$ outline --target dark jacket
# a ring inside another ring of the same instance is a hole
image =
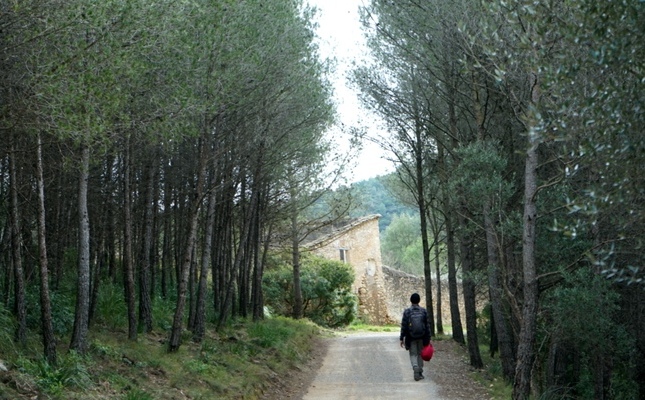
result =
[[[425,346],[429,344],[431,335],[430,334],[430,327],[428,322],[428,318],[427,311],[423,308],[418,305],[414,304],[405,310],[403,314],[401,325],[400,340],[405,340],[405,348],[409,349],[412,339],[409,334],[410,312],[412,308],[417,308],[421,310],[423,314],[425,329],[424,335],[422,339],[423,341],[423,345]]]

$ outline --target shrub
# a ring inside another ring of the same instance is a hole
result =
[[[352,268],[347,264],[310,255],[306,255],[301,258],[301,285],[303,300],[303,311],[305,317],[320,325],[328,327],[337,327],[349,325],[356,317],[356,298],[351,292],[351,286],[354,280],[354,273]],[[274,313],[287,316],[291,314],[293,303],[293,274],[292,267],[286,263],[282,263],[267,271],[264,276],[263,286],[266,303]]]
[[[90,376],[85,365],[86,360],[75,352],[71,352],[66,355],[59,358],[57,365],[49,364],[46,360],[32,361],[22,357],[16,363],[20,370],[36,377],[39,388],[45,392],[54,396],[59,397],[63,396],[66,388],[87,388],[91,382]]]

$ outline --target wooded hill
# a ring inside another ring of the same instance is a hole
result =
[[[310,11],[298,0],[205,1],[29,0],[0,4],[0,303],[16,324],[14,341],[24,347],[31,332],[42,336],[42,354],[50,365],[57,363],[57,341],[64,339],[78,355],[88,351],[88,337],[102,289],[119,286],[128,340],[155,329],[154,306],[166,301],[165,349],[174,353],[187,341],[201,343],[207,320],[218,330],[235,318],[261,320],[264,314],[262,283],[268,253],[275,248],[288,249],[293,270],[293,317],[303,316],[298,245],[312,229],[332,223],[347,214],[346,190],[328,198],[328,213],[311,213],[333,179],[322,174],[330,164],[339,175],[344,164],[325,133],[334,121],[330,61],[318,57]],[[642,240],[645,233],[644,170],[645,2],[477,1],[370,0],[360,8],[373,59],[357,64],[352,79],[365,105],[385,119],[388,135],[375,138],[398,162],[396,177],[387,187],[418,211],[427,299],[437,266],[431,262],[443,245],[450,286],[453,339],[468,346],[471,365],[482,367],[475,292],[490,293],[490,350],[499,354],[500,367],[517,400],[530,397],[617,399],[643,398],[645,390],[644,278]],[[465,316],[457,308],[457,273],[463,278]],[[63,312],[62,302],[73,305],[73,316]],[[440,331],[441,323],[432,318],[433,330]]]
[[[418,211],[409,205],[405,204],[397,194],[398,187],[394,187],[390,188],[386,182],[392,177],[384,176],[380,176],[351,184],[350,190],[355,206],[350,210],[350,215],[354,217],[359,217],[372,214],[377,214],[381,215],[379,222],[379,229],[382,234],[385,231],[392,221],[395,216],[402,214],[414,214]],[[405,196],[405,192],[400,194]]]

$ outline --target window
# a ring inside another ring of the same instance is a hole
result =
[[[342,248],[340,250],[339,248],[340,256],[340,260],[345,263],[349,262],[348,261],[348,250],[343,248]]]

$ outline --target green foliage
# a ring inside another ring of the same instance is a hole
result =
[[[593,398],[595,371],[599,362],[614,364],[612,385],[627,391],[621,394],[622,398],[635,398],[638,390],[634,375],[633,363],[636,356],[634,352],[635,338],[631,337],[622,325],[615,320],[619,307],[619,294],[607,280],[587,269],[582,269],[566,276],[566,284],[558,288],[548,297],[547,308],[550,319],[546,323],[548,332],[569,349],[579,355],[576,367],[580,372],[578,376],[570,376],[569,381],[575,383],[575,390],[579,398]]]
[[[146,392],[142,390],[135,388],[126,393],[126,395],[124,395],[123,400],[153,400],[155,399],[153,395]]]
[[[55,334],[61,336],[68,334],[71,330],[73,325],[74,317],[75,298],[71,290],[67,290],[66,285],[70,282],[64,282],[65,289],[57,291],[50,292],[50,297],[52,317],[52,323]],[[26,298],[27,308],[32,311],[27,314],[27,323],[30,329],[40,332],[41,326],[41,322],[40,289],[40,285],[28,285],[26,289]]]
[[[8,309],[6,309],[4,303],[0,301],[0,353],[4,354],[8,354],[14,347],[14,334],[16,327],[16,322]]]
[[[506,204],[513,191],[512,185],[503,178],[507,166],[507,162],[503,155],[498,152],[499,144],[491,142],[476,141],[458,149],[457,154],[460,160],[458,166],[453,172],[453,177],[450,190],[462,193],[463,198],[471,205],[471,209],[477,210],[482,207],[482,199],[489,199],[492,210],[498,210]]]
[[[354,272],[350,265],[336,261],[308,255],[301,258],[301,283],[304,307],[304,316],[321,325],[329,327],[335,327],[344,326],[352,322],[356,314],[356,298],[351,292],[351,286],[354,280]],[[263,284],[266,304],[276,313],[282,315],[290,315],[292,310],[293,282],[293,274],[291,266],[285,263],[281,263],[265,272]]]
[[[170,329],[172,325],[172,320],[176,302],[174,299],[168,298],[165,299],[160,296],[154,299],[152,306],[152,317],[155,324],[157,326],[161,329],[166,331]]]
[[[250,338],[256,341],[261,347],[268,348],[274,347],[279,343],[287,341],[293,332],[284,322],[278,319],[272,318],[262,322],[263,323],[255,323],[249,326],[247,330]]]
[[[381,245],[382,255],[384,264],[393,268],[412,274],[420,276],[423,275],[423,254],[419,224],[419,218],[412,215],[404,214],[394,216],[391,223],[382,234]]]
[[[124,295],[122,285],[114,284],[110,282],[104,282],[99,289],[95,313],[95,320],[99,323],[104,324],[112,328],[124,328],[127,324],[127,315]]]
[[[91,378],[86,366],[88,359],[81,356],[74,352],[71,352],[66,355],[59,357],[57,365],[51,365],[43,359],[37,361],[33,361],[23,357],[19,358],[16,364],[20,370],[36,377],[39,388],[45,392],[57,398],[65,398],[65,391],[71,389],[80,389],[87,388],[91,383]]]
[[[388,177],[377,177],[352,184],[350,188],[351,193],[357,204],[355,209],[351,212],[351,216],[356,217],[372,214],[380,214],[379,225],[380,232],[384,232],[396,215],[407,214],[414,214],[416,210],[403,202],[392,193],[386,183]]]

